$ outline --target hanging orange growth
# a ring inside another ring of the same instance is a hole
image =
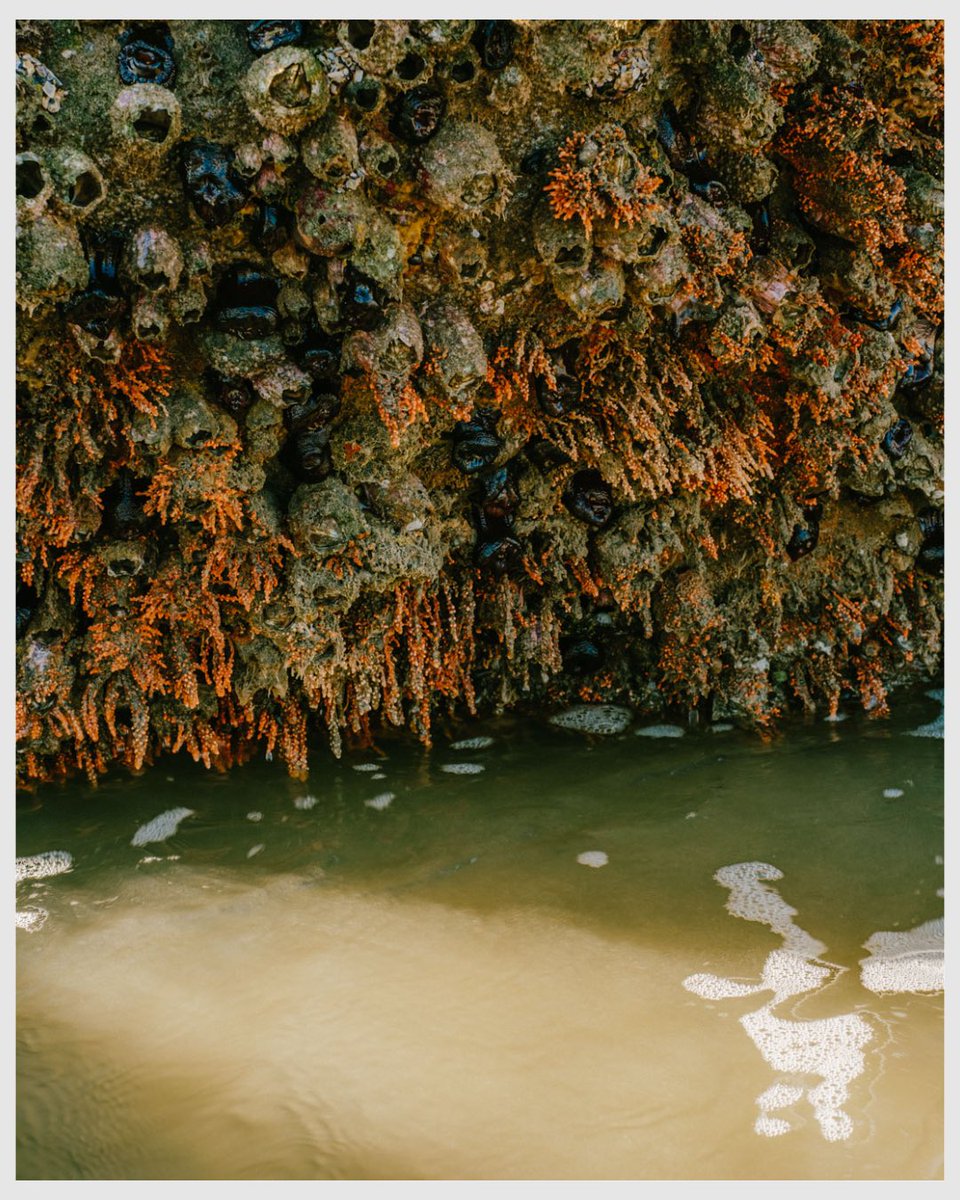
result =
[[[610,123],[595,130],[589,135],[580,132],[570,135],[559,151],[560,165],[550,172],[550,181],[545,187],[554,215],[565,221],[579,216],[589,234],[595,220],[610,218],[618,225],[622,221],[630,225],[648,216],[658,206],[649,198],[662,182],[661,177],[652,175],[646,166],[642,164],[628,142],[625,131],[618,125]]]

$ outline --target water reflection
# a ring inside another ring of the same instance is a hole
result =
[[[732,731],[663,738],[556,728],[495,721],[426,753],[400,742],[315,770],[307,787],[262,764],[218,778],[176,763],[138,778],[39,793],[19,814],[18,910],[50,914],[18,935],[18,1172],[22,1178],[429,1179],[936,1178],[941,1170],[941,1003],[938,994],[890,994],[889,982],[905,970],[918,993],[933,979],[942,882],[942,770],[937,742],[902,735],[930,718],[924,701],[898,724],[820,726],[766,746]],[[465,762],[485,767],[469,775],[441,769]],[[146,827],[167,836],[137,845]],[[729,892],[724,911],[714,878]]]

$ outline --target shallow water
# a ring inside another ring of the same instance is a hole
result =
[[[214,777],[179,761],[89,788],[48,789],[21,802],[17,855],[68,851],[73,869],[17,883],[17,906],[32,927],[18,932],[18,1177],[69,1179],[933,1179],[942,1177],[942,992],[870,991],[863,981],[934,987],[935,944],[874,938],[879,933],[906,933],[942,915],[942,739],[906,734],[934,720],[940,705],[924,697],[903,705],[890,722],[817,723],[765,744],[738,732],[639,737],[644,721],[613,737],[508,720],[458,730],[428,753],[397,741],[333,764],[318,756],[309,785],[295,784],[269,763]]]

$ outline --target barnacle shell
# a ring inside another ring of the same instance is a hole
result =
[[[117,153],[129,159],[135,156],[140,163],[160,162],[179,141],[182,123],[180,103],[171,91],[155,83],[143,83],[126,88],[118,94],[110,111],[111,132]]]
[[[241,85],[243,94],[253,116],[265,128],[286,134],[296,133],[323,114],[330,99],[326,77],[316,58],[309,50],[287,44],[262,56],[251,66]]]
[[[486,216],[502,213],[510,193],[512,175],[504,164],[494,135],[483,126],[456,122],[446,122],[426,146],[421,157],[421,175],[427,197],[437,206],[461,211],[472,216]]]

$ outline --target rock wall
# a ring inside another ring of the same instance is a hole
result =
[[[938,22],[357,21],[19,22],[17,50],[18,520],[17,648],[19,768],[24,781],[145,762],[168,749],[220,766],[275,751],[300,776],[316,733],[367,740],[386,722],[428,738],[437,715],[600,699],[766,726],[793,711],[833,710],[845,696],[882,715],[890,687],[938,670],[942,619],[942,24]]]

